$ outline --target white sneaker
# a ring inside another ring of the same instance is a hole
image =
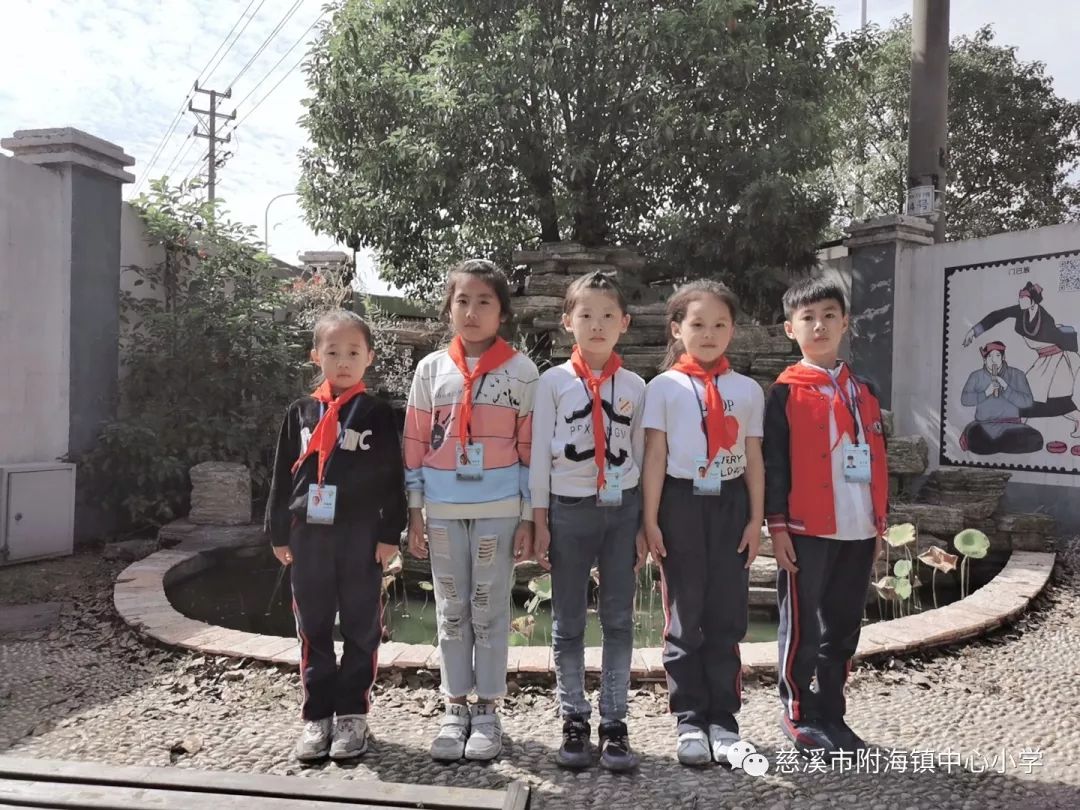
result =
[[[710,725],[709,730],[709,740],[713,760],[720,764],[729,764],[728,756],[729,750],[732,745],[740,740],[739,735],[718,725]]]
[[[474,708],[471,725],[472,729],[465,748],[465,758],[469,760],[484,761],[494,759],[502,751],[502,735],[501,722],[493,704],[478,703]]]
[[[320,720],[305,722],[301,735],[294,748],[294,754],[297,760],[304,762],[319,760],[327,756],[330,748],[333,721],[331,717]]]
[[[677,753],[677,759],[681,764],[689,766],[702,766],[708,764],[712,761],[708,737],[704,731],[696,729],[691,731],[684,732],[678,736]]]
[[[444,762],[451,762],[459,760],[464,756],[466,741],[469,737],[470,719],[468,706],[463,704],[447,703],[445,709],[445,713],[441,721],[440,728],[430,748],[430,755],[434,760]]]
[[[367,750],[369,736],[366,715],[346,715],[337,717],[334,725],[333,738],[329,753],[330,759],[341,760],[362,756]]]

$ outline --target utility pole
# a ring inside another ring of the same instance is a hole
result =
[[[950,0],[914,0],[912,28],[912,56],[909,121],[908,185],[907,213],[928,217],[933,222],[935,243],[945,241],[945,201],[947,157],[947,126]]]
[[[860,129],[857,142],[858,159],[859,163],[856,172],[856,184],[853,217],[855,221],[862,220],[865,214],[865,202],[866,198],[864,190],[864,165],[866,160],[864,131]],[[865,35],[868,21],[867,16],[867,0],[861,0],[861,16],[860,31]]]
[[[195,92],[209,95],[210,101],[209,110],[201,110],[194,107],[193,102],[189,102],[189,111],[208,116],[207,133],[201,133],[197,124],[193,133],[195,137],[207,139],[209,143],[208,154],[208,200],[212,203],[215,199],[216,173],[216,144],[231,142],[231,134],[223,138],[217,136],[217,119],[232,120],[236,119],[236,111],[225,115],[218,110],[218,100],[222,98],[231,98],[231,87],[222,93],[217,91],[200,88],[197,81],[194,86]]]

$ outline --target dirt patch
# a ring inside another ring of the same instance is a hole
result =
[[[125,567],[127,563],[104,561],[96,550],[78,552],[72,556],[13,565],[0,568],[0,604],[21,605],[53,600],[72,601],[74,597],[84,593],[99,594],[104,590],[109,590],[118,573]]]

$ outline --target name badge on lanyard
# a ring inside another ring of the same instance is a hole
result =
[[[310,524],[333,525],[335,516],[337,485],[323,484],[309,484],[306,508],[306,522]],[[338,446],[344,446],[343,438],[349,434],[358,435],[353,431],[344,429],[344,425],[349,424],[360,401],[357,397],[341,425],[343,431],[325,463],[324,470],[324,477],[333,459],[334,453]],[[325,411],[324,406],[320,411],[320,421]],[[346,447],[346,449],[355,449],[355,447]]]
[[[598,447],[594,452],[594,460],[597,465],[604,464],[605,483],[603,487],[598,490],[596,503],[600,506],[620,506],[622,502],[622,477],[623,473],[621,467],[615,467],[608,463],[606,458],[602,459],[595,456],[598,451]],[[609,416],[606,432],[606,449],[611,447],[613,427],[613,421]],[[610,385],[611,413],[614,413],[615,397],[615,379],[612,375]],[[592,402],[592,396],[585,382],[581,380],[588,401]]]
[[[693,494],[700,495],[715,496],[721,493],[722,480],[721,475],[721,466],[719,458],[710,460],[704,456],[697,456],[694,461],[695,473],[693,480]]]
[[[482,444],[470,444],[463,446],[458,442],[455,446],[456,468],[456,476],[458,480],[482,480],[484,471],[484,449]]]
[[[466,431],[468,438],[468,444],[464,446],[459,442],[455,442],[456,479],[466,481],[478,481],[483,479],[484,471],[484,449],[482,443],[472,443],[471,425],[466,425]],[[481,379],[480,384],[476,389],[473,399],[474,405],[488,377],[486,372]]]
[[[310,484],[307,499],[307,522],[313,524],[331,525],[334,523],[337,487],[329,484]]]
[[[605,482],[603,487],[598,491],[597,498],[597,504],[601,506],[620,506],[622,503],[622,469],[608,465],[605,469]]]
[[[853,396],[849,387],[846,392],[841,392],[837,385],[837,393],[850,413],[856,435],[854,442],[844,436],[841,444],[842,458],[842,466],[845,482],[865,484],[871,482],[871,474],[870,451],[868,442],[858,442],[860,421],[857,397]]]
[[[695,456],[694,463],[693,495],[714,496],[721,494],[722,480],[721,475],[722,471],[718,453],[717,458],[711,459],[704,455]],[[689,381],[697,402],[701,416],[701,429],[706,441],[706,453],[708,450],[708,426],[705,408],[698,393],[694,379],[688,375]]]
[[[843,467],[845,480],[852,483],[871,483],[871,470],[869,446],[865,443],[857,444],[846,441],[842,445],[843,459]]]

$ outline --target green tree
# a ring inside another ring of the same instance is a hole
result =
[[[956,37],[950,48],[946,214],[947,239],[961,239],[1052,224],[1076,218],[1080,209],[1080,192],[1073,176],[1080,161],[1080,105],[1057,95],[1042,63],[1019,61],[1014,47],[997,44],[990,25],[969,36]],[[865,37],[856,37],[843,44],[843,55],[851,67],[849,87],[834,110],[837,148],[830,173],[838,201],[834,224],[838,230],[855,218],[859,188],[865,202],[863,218],[901,212],[905,203],[911,56],[911,19],[902,17],[886,29],[870,29]]]
[[[831,151],[825,125],[836,75],[831,50],[832,15],[810,0],[540,0],[342,0],[313,50],[307,69],[311,95],[303,121],[312,143],[302,154],[304,207],[314,228],[348,243],[376,249],[382,277],[416,294],[430,295],[448,262],[479,253],[507,260],[512,249],[543,240],[632,245],[667,260],[681,275],[721,275],[754,293],[755,271],[808,267],[833,204],[827,191],[804,180],[809,171],[826,167]]]

